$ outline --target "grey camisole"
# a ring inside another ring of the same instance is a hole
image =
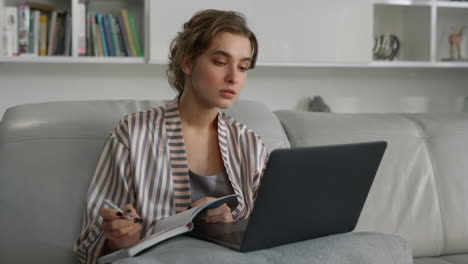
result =
[[[189,171],[190,185],[191,191],[191,195],[192,203],[204,197],[213,197],[218,198],[227,195],[235,193],[232,186],[230,181],[226,172],[222,172],[218,174],[210,176],[200,175],[190,170]],[[235,209],[238,204],[237,200],[233,198],[226,203],[231,209],[231,211]]]

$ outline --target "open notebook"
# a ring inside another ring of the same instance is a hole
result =
[[[101,257],[97,260],[99,264],[110,263],[119,259],[134,256],[140,252],[169,238],[191,231],[193,228],[193,219],[198,215],[205,210],[218,207],[227,202],[229,200],[239,195],[236,194],[232,194],[217,199],[174,215],[168,217],[158,221],[156,224],[153,234],[145,238],[135,245],[126,249],[122,249]]]

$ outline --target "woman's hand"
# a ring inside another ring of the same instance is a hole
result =
[[[109,208],[102,208],[99,213],[103,217],[103,221],[100,227],[104,232],[107,241],[104,249],[104,253],[110,253],[123,248],[127,248],[132,246],[139,242],[141,237],[142,221],[140,217],[131,204],[127,204],[123,210],[126,215],[131,216],[134,220],[128,220],[117,210]]]
[[[197,221],[203,223],[229,222],[233,222],[235,220],[233,220],[230,208],[228,207],[226,203],[216,208],[208,209],[207,209],[204,214],[199,215]],[[195,207],[216,199],[217,198],[209,197],[205,197],[196,201],[191,204],[191,207]]]

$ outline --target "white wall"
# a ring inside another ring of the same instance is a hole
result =
[[[316,95],[333,98],[344,96],[370,96],[383,97],[399,95],[432,95],[436,96],[468,95],[468,69],[396,69],[374,68],[299,68],[277,67],[260,67],[249,72],[249,79],[240,98],[262,101],[273,110],[282,109],[306,109],[308,97]],[[176,95],[167,83],[164,71],[166,67],[159,65],[132,65],[54,64],[0,63],[0,116],[9,107],[14,105],[39,102],[69,100],[110,99],[171,99]]]

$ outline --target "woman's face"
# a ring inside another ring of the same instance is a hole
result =
[[[224,109],[231,107],[240,94],[244,86],[251,60],[251,47],[250,40],[244,36],[225,32],[220,34],[212,40],[211,44],[207,50],[188,66],[184,70],[188,78],[186,80],[191,83],[192,94],[200,102],[209,107],[215,107]]]

